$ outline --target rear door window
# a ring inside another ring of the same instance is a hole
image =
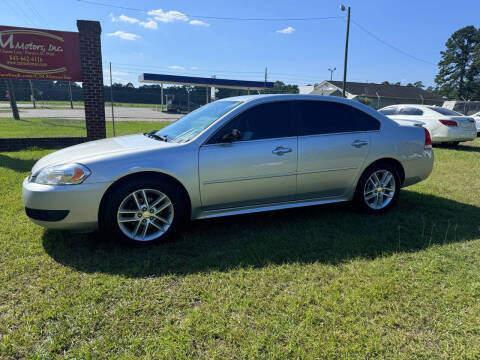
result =
[[[380,122],[376,119],[368,114],[351,106],[340,103],[325,101],[313,101],[303,100],[301,101],[296,101],[297,109],[299,116],[299,135],[310,135],[368,131],[372,131],[379,130],[380,126]]]

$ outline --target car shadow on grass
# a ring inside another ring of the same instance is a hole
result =
[[[37,160],[36,159],[30,160],[19,159],[17,158],[11,157],[7,155],[0,154],[0,168],[7,168],[17,172],[25,172],[30,171]]]
[[[476,146],[460,145],[458,145],[455,149],[455,150],[469,152],[480,152],[480,147]]]
[[[480,208],[440,197],[408,191],[403,191],[395,208],[387,214],[376,216],[357,212],[350,204],[327,205],[197,221],[193,221],[181,236],[174,242],[152,247],[134,248],[122,246],[110,241],[103,241],[98,234],[84,235],[49,230],[44,232],[43,241],[44,250],[56,261],[79,271],[90,273],[99,272],[132,277],[160,276],[168,274],[187,274],[214,271],[224,271],[244,267],[262,267],[271,264],[306,263],[320,262],[330,264],[338,264],[356,258],[371,259],[399,252],[417,251],[438,244],[472,240],[480,237]]]
[[[462,143],[458,145],[453,147],[448,145],[442,144],[435,144],[434,149],[437,148],[441,149],[454,150],[468,152],[480,152],[480,146],[474,146],[477,144],[474,141],[470,142]]]

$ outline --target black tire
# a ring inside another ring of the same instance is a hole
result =
[[[354,197],[354,201],[358,207],[361,211],[373,214],[379,214],[384,213],[390,210],[395,204],[398,198],[400,190],[401,181],[398,169],[393,165],[387,162],[383,163],[378,163],[374,164],[367,168],[359,179]],[[384,207],[379,209],[375,209],[369,206],[366,201],[364,197],[364,193],[366,186],[366,184],[371,175],[382,170],[386,170],[392,174],[395,182],[395,190],[390,202]]]
[[[177,184],[167,178],[156,178],[152,179],[134,179],[120,183],[114,186],[104,200],[103,210],[99,217],[100,229],[104,236],[123,243],[136,246],[151,245],[165,242],[174,239],[180,232],[189,219],[189,208],[188,200]],[[132,193],[142,189],[150,189],[158,191],[166,195],[170,201],[173,207],[173,218],[167,230],[159,236],[150,240],[136,240],[129,237],[122,231],[117,221],[117,213],[122,202]]]

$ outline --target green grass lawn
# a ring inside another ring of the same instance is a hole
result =
[[[102,240],[100,236],[46,230],[29,222],[21,205],[21,183],[35,161],[51,151],[0,152],[0,359],[92,358],[207,359],[243,358],[288,359],[354,358],[417,359],[480,359],[480,139],[457,149],[435,148],[435,169],[428,180],[403,190],[395,208],[387,214],[379,216],[360,214],[348,204],[315,207],[192,222],[178,241],[152,248],[127,248]]]
[[[26,118],[18,121],[10,118],[0,118],[0,138],[31,137],[82,137],[86,136],[86,128],[85,121],[79,120],[39,118]],[[168,124],[168,122],[134,121],[117,121],[115,124],[116,136],[144,132],[156,129],[160,129]],[[106,121],[107,137],[113,136],[113,131],[112,122]]]

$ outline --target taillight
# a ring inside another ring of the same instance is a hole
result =
[[[446,126],[451,127],[457,127],[457,123],[456,121],[448,120],[439,120],[440,122],[441,123]]]
[[[429,132],[425,127],[424,129],[425,135],[425,139],[424,148],[427,149],[432,149],[432,142],[431,137]]]

